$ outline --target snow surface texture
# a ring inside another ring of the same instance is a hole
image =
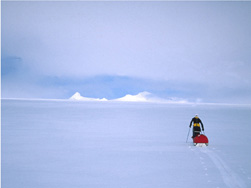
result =
[[[152,94],[150,92],[144,91],[145,92],[141,92],[136,95],[134,95],[128,94],[123,97],[117,99],[109,100],[110,101],[114,101],[131,102],[141,102],[158,103],[188,103],[186,100],[173,97],[173,98],[168,99],[168,100],[157,97],[156,97]],[[70,100],[83,101],[108,101],[108,99],[104,98],[101,99],[97,98],[91,98],[80,96],[82,95],[78,92],[76,92],[70,99]]]
[[[168,187],[183,188],[199,187],[208,188],[234,188],[238,187],[245,188],[251,187],[251,157],[250,143],[251,126],[250,107],[232,106],[204,106],[144,103],[82,102],[78,103],[71,101],[48,101],[2,100],[2,188],[52,188],[56,187],[65,188],[73,187],[98,188],[164,188]],[[205,132],[209,139],[209,147],[194,147],[191,138],[186,144],[186,140],[190,121],[197,112],[205,125]]]

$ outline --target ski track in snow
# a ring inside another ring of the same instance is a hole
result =
[[[226,163],[217,153],[213,151],[206,147],[202,148],[199,148],[201,152],[206,154],[212,161],[215,165],[219,171],[226,186],[230,188],[245,188],[247,187],[244,182]]]

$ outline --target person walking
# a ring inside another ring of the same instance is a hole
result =
[[[191,129],[192,123],[193,125],[193,134],[192,138],[194,138],[198,135],[200,134],[201,130],[201,128],[202,126],[202,131],[204,131],[204,127],[202,122],[198,116],[198,115],[197,113],[193,119],[192,117],[192,119],[189,126]],[[200,124],[201,126],[200,128]]]

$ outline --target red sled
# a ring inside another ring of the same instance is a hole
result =
[[[206,145],[207,147],[209,142],[208,139],[205,135],[201,134],[200,134],[198,135],[197,136],[193,138],[193,141],[194,145],[198,145],[201,146]]]

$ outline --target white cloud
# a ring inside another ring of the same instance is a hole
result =
[[[19,71],[25,74],[34,76],[33,83],[37,84],[35,76],[67,77],[73,79],[79,79],[101,75],[109,75],[133,77],[161,82],[171,81],[175,86],[182,85],[182,91],[189,90],[196,95],[200,92],[204,93],[201,98],[208,94],[212,95],[221,89],[230,88],[234,90],[249,92],[251,80],[250,67],[250,60],[251,26],[248,19],[251,15],[251,6],[248,2],[233,3],[171,2],[88,2],[81,1],[49,2],[28,2],[2,2],[2,54],[6,56],[17,56],[21,58],[25,70]],[[127,95],[123,100],[147,100],[151,95],[137,96]],[[143,82],[139,90],[153,91],[155,94],[154,88],[145,87]],[[24,83],[28,80],[21,80],[13,75],[13,80],[20,80],[17,82],[13,81],[19,88],[20,82]],[[70,91],[83,91],[80,87],[86,87],[83,83],[78,87]],[[4,77],[4,85],[9,86]],[[190,88],[191,83],[197,87]],[[165,90],[162,85],[161,91]],[[209,89],[203,91],[204,87]]]

